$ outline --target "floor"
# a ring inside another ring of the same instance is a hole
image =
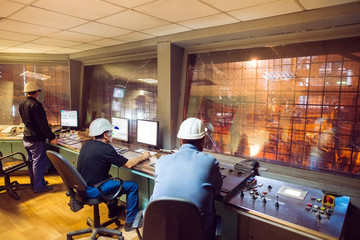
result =
[[[4,191],[0,191],[0,239],[3,240],[60,240],[66,239],[66,233],[72,231],[87,228],[86,219],[88,216],[92,217],[92,207],[86,206],[78,212],[72,212],[68,205],[69,198],[65,195],[66,191],[61,179],[56,173],[45,177],[54,188],[51,192],[40,194],[34,194],[30,187],[26,187],[16,190],[21,200],[15,200]],[[134,240],[138,239],[137,235],[135,230],[128,232],[123,231],[123,227],[125,216],[124,214],[119,217],[122,225],[118,227],[114,224],[110,225],[109,228],[118,229],[123,232],[123,235],[126,240]],[[107,208],[105,204],[100,204],[100,219],[104,221],[108,220],[107,215]],[[20,183],[29,183],[29,176],[12,176],[11,181],[17,180]],[[89,238],[90,234],[86,234],[79,237],[74,237],[74,239],[79,239],[84,240]],[[108,237],[99,237],[98,240],[118,239],[116,237],[112,238]],[[0,185],[3,185],[3,178],[0,178]]]

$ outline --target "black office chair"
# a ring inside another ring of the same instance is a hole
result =
[[[3,156],[1,152],[0,153],[0,176],[4,176],[4,185],[0,187],[0,191],[6,190],[10,195],[12,197],[16,200],[19,200],[20,198],[17,194],[14,189],[25,186],[29,186],[32,184],[20,184],[16,181],[11,182],[10,179],[10,174],[24,167],[28,166],[28,162],[25,157],[21,152],[17,152],[9,154],[10,155]],[[17,156],[21,156],[21,159],[17,158]]]
[[[109,224],[115,223],[119,226],[121,221],[116,217],[104,223],[100,224],[99,205],[101,203],[110,201],[117,197],[121,190],[123,183],[120,178],[111,178],[101,182],[96,185],[102,196],[97,198],[91,198],[87,197],[85,192],[87,188],[87,185],[84,179],[71,163],[58,153],[53,151],[48,150],[46,153],[48,157],[61,177],[68,191],[66,195],[70,197],[70,201],[68,204],[72,211],[76,212],[83,208],[83,205],[88,205],[93,206],[93,211],[94,219],[87,218],[87,222],[90,228],[67,233],[67,240],[72,240],[74,236],[88,233],[92,233],[90,239],[92,240],[96,239],[97,235],[102,235],[106,236],[113,235],[118,236],[118,240],[124,240],[124,238],[121,231],[106,228]],[[120,186],[116,193],[106,196],[99,186],[111,179],[116,180],[121,182]]]
[[[161,197],[150,202],[145,211],[144,217],[142,211],[139,212],[133,224],[140,240],[199,240],[204,239],[204,231],[200,213],[196,205],[192,202],[182,198],[168,197]],[[215,227],[212,239],[221,239],[221,233],[222,229],[220,216],[216,216],[214,220]],[[139,228],[143,227],[143,232],[141,237]]]

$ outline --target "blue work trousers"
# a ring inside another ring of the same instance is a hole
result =
[[[139,208],[138,187],[137,183],[129,181],[125,181],[124,180],[122,189],[119,195],[126,194],[126,199],[127,203],[126,210],[127,210],[126,215],[126,223],[132,223],[134,220],[137,214]],[[115,193],[118,188],[121,182],[113,180],[110,180],[106,182],[101,186],[102,191],[106,194]],[[93,198],[101,196],[100,193],[97,188],[93,187],[89,187],[86,191],[87,195],[91,198]],[[117,202],[117,198],[115,198],[115,205]],[[110,207],[108,204],[108,206],[110,212]],[[110,204],[114,206],[114,203]]]
[[[29,166],[28,167],[31,185],[33,186],[33,191],[38,192],[45,188],[46,184],[44,178],[46,172],[47,166],[46,149],[47,149],[45,141],[33,142],[28,142],[24,140],[23,143],[28,155]]]

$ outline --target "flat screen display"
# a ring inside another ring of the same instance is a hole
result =
[[[116,98],[124,98],[125,93],[125,89],[123,88],[116,88],[118,87],[114,88],[113,97]]]
[[[143,120],[137,119],[137,142],[140,143],[145,144],[156,147],[158,146],[159,122],[157,121],[153,121]]]
[[[60,110],[60,126],[63,127],[78,127],[78,111],[76,110]]]
[[[113,130],[113,138],[119,140],[126,142],[130,141],[129,140],[129,119],[124,118],[112,117],[111,120],[112,125],[116,126],[115,127]]]

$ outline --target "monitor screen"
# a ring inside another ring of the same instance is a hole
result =
[[[60,123],[61,127],[78,127],[78,111],[76,110],[60,110]]]
[[[129,119],[124,118],[112,117],[111,120],[112,125],[116,126],[115,127],[113,130],[113,138],[119,140],[127,142],[129,141]]]
[[[115,98],[124,98],[125,93],[125,89],[123,88],[119,88],[115,87],[114,89],[113,96]]]
[[[146,144],[152,146],[157,147],[158,143],[159,126],[159,122],[157,121],[153,121],[143,120],[137,119],[137,138],[136,138],[138,143]]]

